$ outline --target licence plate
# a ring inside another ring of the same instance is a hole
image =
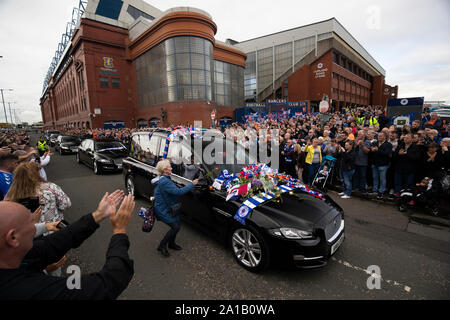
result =
[[[122,169],[122,164],[117,164],[118,169]]]
[[[344,233],[343,233],[336,243],[332,246],[331,251],[331,255],[333,255],[337,250],[340,246],[344,240]]]

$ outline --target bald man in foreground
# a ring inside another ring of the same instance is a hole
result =
[[[130,194],[124,198],[123,191],[118,190],[110,195],[107,192],[100,202],[96,211],[82,217],[77,221],[63,229],[38,240],[32,241],[36,231],[31,212],[23,206],[17,203],[5,201],[0,201],[0,300],[14,300],[37,299],[41,300],[58,299],[116,299],[126,288],[134,273],[133,261],[128,256],[129,241],[126,232],[126,228],[131,217],[135,204],[134,199]],[[67,278],[50,276],[42,272],[47,266],[58,261],[71,249],[79,247],[84,241],[92,235],[99,226],[99,223],[109,217],[112,227],[113,233],[106,256],[106,262],[103,268],[98,272],[81,276],[80,289],[69,289]],[[122,200],[121,207],[116,211],[117,207]]]

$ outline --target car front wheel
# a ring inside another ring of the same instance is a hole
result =
[[[99,167],[98,166],[97,161],[94,161],[93,168],[95,174],[98,175],[102,172],[101,171]]]
[[[252,272],[260,272],[267,268],[269,264],[269,252],[268,247],[264,239],[256,229],[250,226],[241,226],[235,228],[231,235],[231,245],[233,254],[236,261],[243,267]]]
[[[129,194],[135,197],[136,197],[136,192],[134,180],[132,176],[130,175],[128,175],[126,179],[126,189],[128,193]]]

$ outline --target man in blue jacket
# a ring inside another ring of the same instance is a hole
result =
[[[172,172],[172,168],[169,160],[163,160],[157,163],[156,169],[157,169],[160,176],[152,180],[152,184],[155,185],[154,197],[155,197],[154,211],[157,219],[169,225],[171,229],[169,230],[161,241],[157,249],[164,257],[169,257],[170,255],[167,249],[167,244],[170,249],[177,250],[183,249],[175,243],[175,238],[181,227],[178,214],[174,216],[171,212],[171,208],[179,202],[179,198],[180,196],[189,192],[193,189],[198,182],[196,178],[193,183],[179,189],[170,178]]]
[[[13,180],[13,172],[18,164],[18,156],[14,154],[10,153],[0,153],[0,200],[3,200],[10,188],[12,184]]]

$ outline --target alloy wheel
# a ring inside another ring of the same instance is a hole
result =
[[[254,234],[250,230],[246,229],[238,229],[234,231],[232,238],[232,246],[235,257],[244,265],[250,268],[254,268],[258,267],[261,262],[262,258],[262,251],[261,246],[258,240]]]
[[[126,181],[126,188],[129,194],[134,196],[135,194],[135,189],[133,180],[131,176],[129,176]]]

